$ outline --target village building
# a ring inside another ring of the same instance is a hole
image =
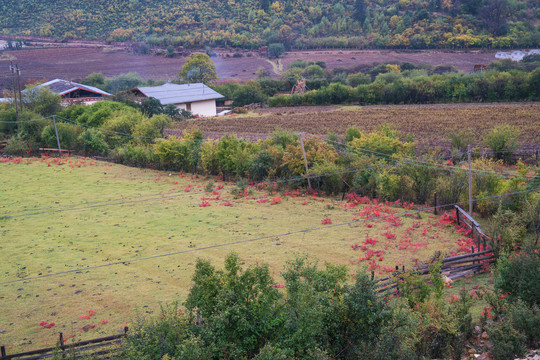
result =
[[[137,100],[146,97],[152,97],[158,99],[163,106],[172,104],[179,109],[190,111],[194,115],[204,117],[216,115],[216,100],[225,97],[202,83],[180,84],[167,83],[163,85],[151,87],[139,87],[131,90],[125,93],[134,95]]]
[[[87,105],[103,100],[107,97],[112,95],[109,93],[95,87],[81,84],[70,81],[59,79],[52,80],[23,91],[25,93],[41,88],[47,87],[54,93],[61,96],[63,105],[68,105],[74,102],[81,103]]]

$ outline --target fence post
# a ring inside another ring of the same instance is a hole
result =
[[[0,346],[0,354],[2,357],[6,357],[7,355],[6,356],[5,346],[1,345],[3,346]]]
[[[61,350],[64,351],[64,347],[63,334],[61,331],[59,334],[59,341]]]
[[[455,212],[456,210],[456,218],[457,224],[459,227],[460,223],[460,212],[456,206]]]
[[[438,215],[438,205],[437,192],[435,192],[434,195],[434,209],[433,211],[434,215]]]

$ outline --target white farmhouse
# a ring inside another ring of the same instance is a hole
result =
[[[177,108],[189,111],[196,115],[203,117],[212,116],[216,116],[216,99],[224,98],[224,96],[218,93],[202,83],[180,84],[167,83],[163,85],[151,87],[141,87],[133,89],[128,92],[138,97],[152,97],[158,99],[163,106],[171,104],[175,105]]]

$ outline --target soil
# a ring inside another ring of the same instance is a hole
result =
[[[327,106],[276,108],[260,109],[251,114],[188,120],[176,124],[173,129],[168,129],[168,134],[181,135],[182,130],[195,126],[202,130],[207,137],[216,139],[226,134],[235,134],[250,140],[266,138],[277,128],[321,136],[325,136],[330,132],[343,136],[348,127],[355,126],[364,131],[373,131],[385,123],[400,131],[403,136],[408,134],[413,136],[420,147],[437,147],[448,150],[450,146],[449,134],[453,132],[470,131],[478,140],[475,145],[482,147],[487,146],[483,141],[487,133],[496,125],[510,125],[520,130],[519,148],[529,156],[535,156],[540,140],[540,133],[538,129],[538,115],[540,111],[540,103],[535,103],[505,103],[459,104],[365,106],[361,107],[349,106]]]
[[[0,73],[0,90],[11,88],[11,75],[8,70],[9,60],[15,60],[21,69],[21,77],[24,84],[37,80],[50,80],[56,78],[79,81],[94,72],[100,72],[109,77],[129,72],[138,72],[144,79],[165,80],[174,78],[186,60],[186,56],[171,58],[149,55],[139,55],[126,52],[116,47],[106,46],[101,48],[97,47],[80,47],[34,49],[28,48],[17,51],[4,51],[4,56],[0,58],[0,68],[5,70]],[[486,64],[495,60],[495,51],[446,51],[436,50],[414,51],[379,50],[313,50],[309,51],[296,51],[285,53],[280,61],[284,70],[288,64],[298,59],[310,61],[324,61],[329,69],[340,67],[357,67],[383,62],[410,62],[415,64],[426,63],[431,65],[450,64],[465,72],[471,72],[475,64]],[[278,66],[274,66],[267,58],[248,51],[241,52],[241,57],[235,57],[232,52],[218,50],[212,58],[216,65],[219,79],[245,81],[255,78],[257,69],[263,66],[274,78],[279,76]]]

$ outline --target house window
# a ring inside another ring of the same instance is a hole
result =
[[[187,111],[191,111],[192,110],[191,107],[192,103],[186,103],[186,109]]]

